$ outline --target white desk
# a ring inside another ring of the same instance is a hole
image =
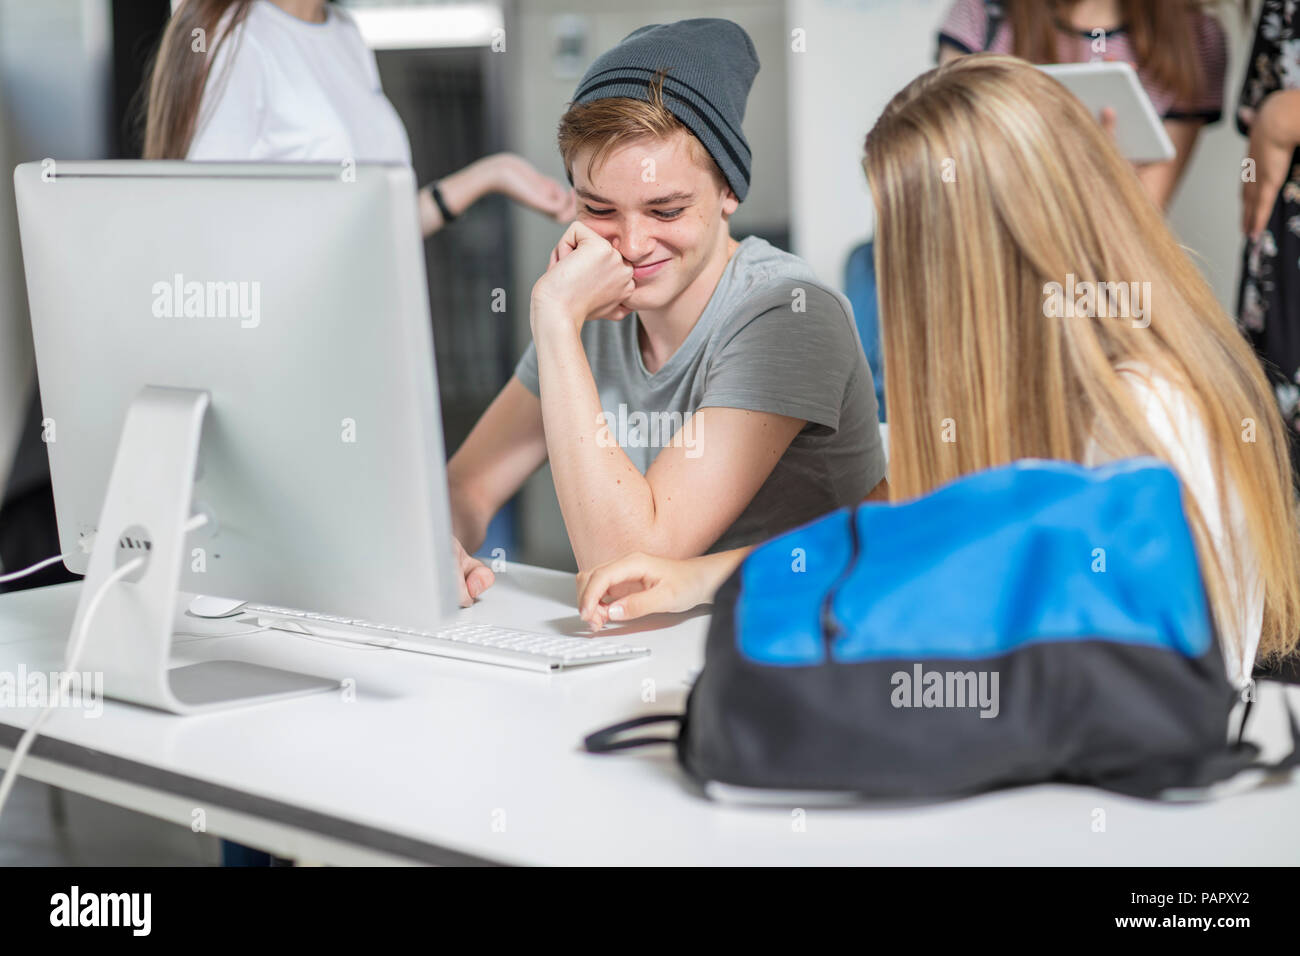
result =
[[[672,616],[623,639],[652,645],[653,657],[548,676],[386,650],[337,647],[275,633],[202,641],[177,648],[178,661],[228,656],[355,681],[355,702],[330,693],[207,716],[181,718],[109,701],[97,720],[70,709],[54,712],[22,771],[26,776],[187,826],[202,809],[208,832],[294,858],[342,864],[383,862],[565,864],[1291,864],[1300,863],[1300,780],[1203,805],[1160,806],[1084,788],[1041,786],[917,808],[807,809],[801,831],[791,810],[725,807],[703,800],[686,784],[669,747],[605,757],[582,753],[580,739],[595,728],[639,714],[683,709],[687,672],[699,666],[708,616]],[[80,585],[68,585],[0,597],[0,671],[58,669]],[[577,634],[572,575],[513,565],[465,619]],[[1287,738],[1278,689],[1262,691],[1251,735],[1276,750]],[[0,710],[0,761],[5,763],[34,710]],[[1093,832],[1095,808],[1105,810],[1105,832]],[[642,702],[646,681],[654,681],[655,703]],[[188,620],[185,630],[212,630],[212,623]]]

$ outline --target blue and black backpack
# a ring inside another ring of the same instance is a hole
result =
[[[1247,768],[1284,771],[1300,762],[1294,750],[1278,764],[1260,765],[1258,747],[1229,735],[1229,719],[1240,695],[1228,681],[1176,475],[1154,459],[1139,459],[1092,468],[1061,462],[1026,461],[968,476],[901,506],[867,503],[835,512],[758,547],[717,592],[703,666],[682,715],[648,715],[588,736],[587,750],[602,753],[659,742],[674,742],[681,765],[699,784],[786,791],[825,791],[881,799],[933,799],[1040,782],[1076,783],[1142,797],[1194,794]],[[680,722],[678,737],[628,736],[628,731],[665,721]]]

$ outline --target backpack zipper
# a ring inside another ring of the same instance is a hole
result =
[[[861,545],[856,518],[859,505],[855,506],[849,515],[851,550],[849,561],[844,569],[827,591],[822,600],[820,616],[822,635],[828,662],[832,661],[832,643],[844,633],[844,628],[834,615],[832,605],[835,596],[852,574],[861,551]]]

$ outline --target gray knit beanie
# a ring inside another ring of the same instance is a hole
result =
[[[760,64],[752,40],[743,28],[731,21],[715,18],[701,18],[641,27],[596,59],[578,85],[571,106],[611,97],[626,97],[650,101],[650,83],[660,70],[668,70],[663,82],[663,103],[700,141],[717,164],[739,201],[744,199],[748,191],[752,158],[742,127],[747,97]]]

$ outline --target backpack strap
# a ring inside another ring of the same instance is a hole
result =
[[[1151,779],[1124,781],[1130,785],[1113,788],[1138,796],[1145,796],[1174,801],[1189,801],[1211,799],[1242,790],[1252,789],[1265,779],[1290,772],[1300,765],[1300,721],[1283,686],[1279,686],[1287,716],[1291,740],[1290,750],[1274,762],[1258,761],[1259,746],[1244,740],[1246,725],[1253,708],[1254,698],[1247,699],[1236,744],[1227,750],[1208,756],[1183,779],[1194,781],[1173,787],[1150,787]],[[1158,773],[1158,768],[1150,768],[1149,772]]]
[[[635,736],[622,739],[616,739],[622,734],[640,727],[661,723],[676,723],[679,727],[684,722],[681,714],[657,714],[639,717],[608,726],[589,735],[584,740],[584,748],[590,753],[603,754],[657,744],[677,744],[677,737],[649,736]]]
[[[1253,764],[1251,768],[1271,772],[1287,771],[1300,765],[1300,721],[1288,695],[1284,684],[1276,681],[1287,716],[1291,739],[1291,751],[1272,764],[1260,762]],[[1246,723],[1250,715],[1255,698],[1253,694],[1247,701],[1243,714],[1241,726],[1241,736],[1245,733]]]
[[[1247,724],[1254,702],[1254,694],[1252,693],[1245,701],[1237,736],[1237,743],[1239,746],[1245,744],[1245,733]],[[1288,704],[1288,710],[1290,709]]]

